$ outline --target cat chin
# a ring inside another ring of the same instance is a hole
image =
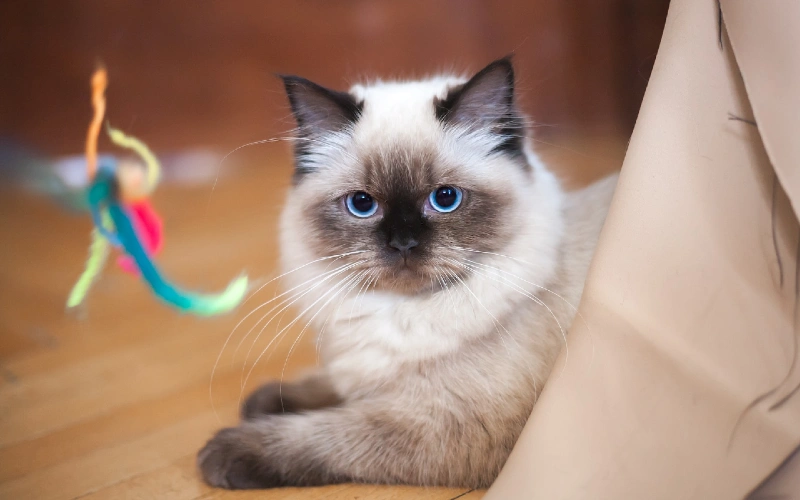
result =
[[[427,272],[423,266],[398,266],[385,270],[376,281],[373,289],[402,295],[413,296],[430,293],[436,289],[433,284],[430,272]]]

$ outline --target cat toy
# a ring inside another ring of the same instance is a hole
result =
[[[201,294],[184,291],[168,283],[151,258],[163,247],[163,223],[147,198],[157,186],[161,176],[161,170],[158,159],[143,142],[107,125],[106,130],[111,141],[117,146],[134,152],[144,164],[144,170],[141,165],[117,160],[113,155],[98,159],[97,148],[99,135],[106,108],[105,92],[108,82],[106,70],[100,67],[92,76],[92,103],[94,114],[88,129],[85,150],[88,185],[86,196],[94,224],[88,258],[84,270],[68,296],[67,307],[71,309],[83,303],[93,283],[97,280],[113,248],[122,251],[117,263],[127,273],[140,275],[158,299],[180,311],[205,316],[225,313],[240,304],[247,290],[248,278],[242,275],[233,280],[224,291],[218,294]]]

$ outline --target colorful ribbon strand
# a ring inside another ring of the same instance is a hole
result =
[[[218,294],[202,294],[185,291],[169,283],[157,268],[151,258],[161,245],[161,223],[146,197],[156,188],[160,177],[160,166],[156,157],[143,142],[116,129],[106,127],[112,143],[135,152],[146,165],[145,176],[121,175],[121,168],[115,161],[97,165],[97,143],[106,105],[104,92],[107,85],[107,76],[104,69],[98,69],[92,79],[92,99],[94,114],[87,133],[86,148],[86,162],[90,184],[87,194],[90,210],[95,224],[88,258],[84,270],[68,296],[67,307],[72,308],[82,303],[105,265],[112,246],[120,247],[126,257],[120,264],[124,267],[135,267],[157,297],[165,303],[182,311],[202,316],[208,316],[228,312],[240,304],[248,288],[248,278],[242,275],[233,280],[224,291]]]

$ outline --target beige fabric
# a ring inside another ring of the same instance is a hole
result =
[[[718,45],[716,0],[672,0],[663,40],[608,217],[568,344],[510,459],[485,499],[744,499],[800,445],[800,392],[773,410],[769,409],[800,383],[800,362],[795,366],[798,274],[798,222],[782,186],[800,203],[799,144],[790,137],[798,133],[800,1],[723,1],[722,6],[732,36]],[[782,487],[792,488],[790,480],[800,468],[797,460],[785,463]],[[759,127],[728,117],[755,118]]]
[[[747,92],[747,98],[751,103],[761,136],[774,168],[791,199],[796,213],[800,207],[800,161],[800,144],[797,139],[800,132],[800,45],[800,2],[793,0],[721,0],[724,13],[725,25]]]
[[[798,448],[773,474],[748,497],[748,500],[788,500],[800,498],[800,448]]]

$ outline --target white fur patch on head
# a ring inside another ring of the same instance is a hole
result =
[[[353,143],[355,147],[377,149],[394,147],[400,142],[405,142],[407,146],[418,146],[422,147],[434,145],[442,133],[441,123],[436,119],[433,106],[434,98],[443,98],[449,89],[463,83],[462,79],[451,77],[439,77],[428,80],[407,82],[379,82],[368,87],[357,85],[350,90],[359,102],[363,102],[363,112],[353,132]]]

